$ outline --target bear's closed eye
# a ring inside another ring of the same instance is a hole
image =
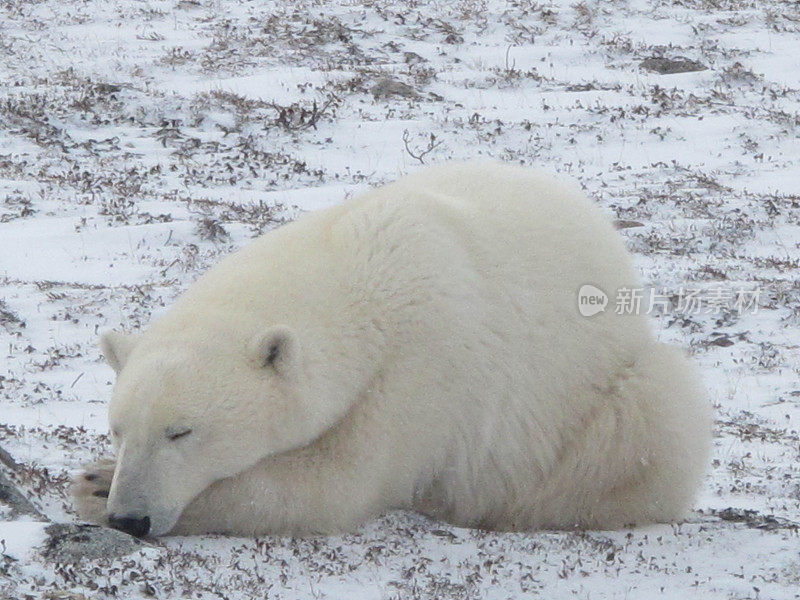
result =
[[[192,429],[188,428],[180,427],[182,428],[168,428],[166,431],[166,437],[171,441],[179,439],[188,435],[192,433]]]

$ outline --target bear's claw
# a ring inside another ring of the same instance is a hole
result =
[[[104,525],[108,525],[106,509],[106,504],[115,468],[115,461],[111,459],[106,459],[85,466],[85,470],[78,475],[73,481],[72,492],[79,517],[88,522]]]

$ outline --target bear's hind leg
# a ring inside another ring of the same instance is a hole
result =
[[[86,465],[83,471],[73,479],[71,490],[79,517],[84,521],[108,526],[106,507],[108,495],[114,473],[116,462],[112,459],[104,459],[97,462]]]

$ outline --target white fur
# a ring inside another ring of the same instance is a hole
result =
[[[685,514],[706,463],[710,434],[709,411],[690,365],[677,351],[656,342],[643,316],[616,315],[612,308],[585,318],[577,311],[577,290],[588,282],[610,293],[639,284],[617,232],[578,189],[538,172],[499,164],[465,163],[429,168],[325,211],[309,214],[268,234],[222,261],[196,282],[180,300],[133,343],[107,336],[104,349],[120,369],[109,415],[119,456],[107,508],[115,514],[150,515],[154,534],[216,532],[244,534],[326,532],[350,528],[373,515],[394,508],[412,508],[459,525],[506,529],[589,527],[612,528],[627,524],[678,519]],[[169,442],[164,433],[184,427],[193,433]],[[266,361],[275,339],[280,347],[279,362]]]

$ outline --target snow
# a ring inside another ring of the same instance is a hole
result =
[[[30,521],[14,521],[10,522],[0,522],[0,553],[17,561],[30,560],[35,553],[37,546],[41,545],[46,539],[44,531],[45,523]]]
[[[109,452],[105,409],[114,377],[95,347],[99,329],[137,329],[164,310],[204,269],[248,240],[305,211],[319,209],[432,162],[486,156],[545,167],[577,180],[612,218],[643,224],[621,230],[647,285],[670,295],[682,288],[759,288],[758,311],[683,314],[673,308],[652,319],[660,339],[689,348],[701,369],[716,416],[713,459],[691,516],[683,523],[619,531],[498,533],[461,529],[406,512],[387,514],[348,534],[317,539],[165,538],[127,559],[88,561],[68,570],[49,563],[40,551],[44,525],[0,507],[0,597],[80,597],[313,598],[634,598],[787,599],[800,597],[800,201],[800,57],[800,5],[780,0],[614,0],[607,2],[500,0],[411,1],[205,0],[9,1],[0,10],[0,445],[22,466],[9,476],[54,520],[74,520],[67,480],[81,465]],[[706,70],[663,75],[638,66],[650,57],[699,60]],[[387,76],[411,86],[417,97],[373,96],[372,86]]]

